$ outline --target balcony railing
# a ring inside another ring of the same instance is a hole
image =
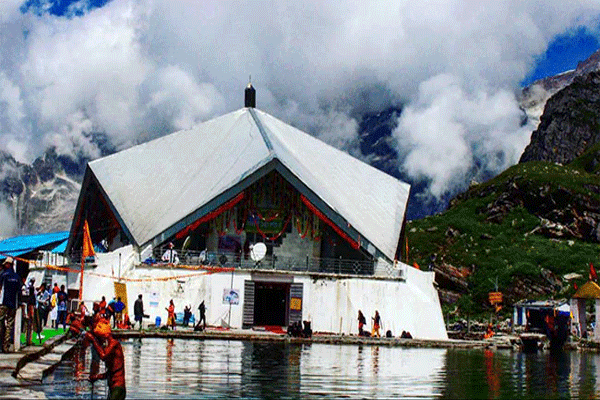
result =
[[[143,263],[166,266],[171,264],[174,266],[178,265],[198,266],[202,265],[244,269],[289,271],[332,274],[363,276],[374,276],[398,278],[404,278],[404,270],[386,262],[377,262],[377,260],[357,260],[337,258],[302,257],[276,256],[268,255],[259,262],[253,261],[250,257],[243,254],[231,252],[204,252],[193,250],[174,249],[177,255],[177,262],[171,262],[167,260],[163,260],[163,256],[168,249],[167,247],[159,247],[153,249],[150,257],[140,260]],[[76,253],[70,254],[72,268],[79,268],[81,255]],[[86,260],[86,264],[96,264],[95,257],[90,257]]]
[[[256,262],[249,257],[239,253],[227,252],[204,252],[188,250],[176,250],[177,258],[173,260],[169,260],[168,248],[162,247],[153,249],[153,259],[145,261],[155,264],[171,264],[220,266],[228,268],[293,271],[327,273],[350,275],[373,275],[375,270],[375,262],[371,260],[357,260],[330,258],[304,257],[305,258],[267,255],[261,261]]]

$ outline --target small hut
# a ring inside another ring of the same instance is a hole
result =
[[[591,299],[595,299],[595,320],[593,338],[594,341],[600,341],[600,329],[598,321],[598,318],[600,314],[600,285],[591,280],[579,288],[571,300],[572,322],[572,332],[581,337],[588,337],[587,332],[586,307],[587,300]]]

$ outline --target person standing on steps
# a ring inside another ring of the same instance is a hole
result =
[[[22,286],[22,282],[19,276],[13,269],[13,257],[7,257],[3,263],[3,270],[0,276],[0,338],[1,350],[5,353],[11,352],[12,340],[14,330],[16,311],[19,305],[18,297]]]

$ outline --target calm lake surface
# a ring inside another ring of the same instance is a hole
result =
[[[149,399],[238,398],[460,398],[593,398],[600,392],[600,354],[569,352],[554,354],[545,352],[534,354],[506,351],[406,348],[398,347],[318,344],[302,345],[232,341],[176,339],[131,339],[122,342],[126,360],[127,397]],[[88,349],[86,353],[60,365],[41,385],[25,387],[28,394],[39,392],[49,398],[91,398],[91,385],[85,378],[90,358]],[[106,398],[106,387],[104,382],[94,385],[94,398]]]

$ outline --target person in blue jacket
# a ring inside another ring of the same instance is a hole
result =
[[[121,299],[121,297],[118,297],[117,300],[114,305],[115,316],[113,321],[114,325],[113,327],[115,328],[122,322],[123,314],[123,310],[125,309],[125,305]]]
[[[8,353],[11,349],[12,339],[14,328],[16,311],[18,306],[18,297],[23,283],[19,276],[13,269],[13,257],[7,257],[3,263],[3,270],[0,276],[0,334],[1,348],[3,352]]]

